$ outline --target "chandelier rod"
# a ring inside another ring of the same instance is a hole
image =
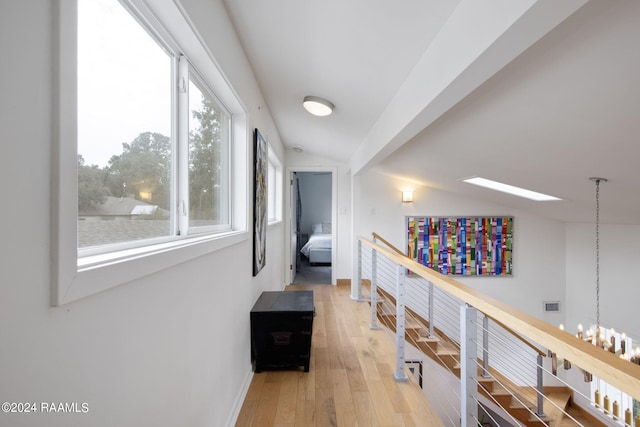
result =
[[[599,194],[600,186],[600,182],[607,182],[607,179],[598,177],[593,177],[589,179],[595,182],[596,186],[596,191],[595,195],[596,201],[596,341],[599,341],[600,335],[600,232],[599,228],[600,222],[600,199]]]

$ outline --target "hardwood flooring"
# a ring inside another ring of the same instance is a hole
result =
[[[265,371],[254,375],[236,424],[239,427],[251,426],[260,427],[311,427],[338,426],[342,427],[399,426],[442,426],[413,378],[408,382],[396,382],[392,374],[395,368],[395,354],[392,342],[384,330],[369,330],[370,306],[366,303],[353,301],[350,297],[350,288],[346,286],[316,285],[290,285],[286,290],[313,290],[316,313],[313,326],[310,372],[306,373],[301,370]]]
[[[293,284],[299,285],[318,284],[327,284],[331,283],[332,266],[322,265],[311,265],[305,257],[301,262],[294,279]]]

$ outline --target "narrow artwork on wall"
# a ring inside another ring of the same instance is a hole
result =
[[[485,276],[508,276],[513,275],[513,217],[417,217],[407,217],[408,256],[417,262],[446,275]]]
[[[267,164],[268,160],[267,145],[259,131],[255,128],[254,137],[254,191],[253,196],[254,206],[254,216],[253,233],[254,237],[253,264],[253,276],[256,276],[265,265],[266,261],[266,236],[268,216],[267,201]]]

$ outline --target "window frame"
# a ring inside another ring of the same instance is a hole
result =
[[[190,62],[202,72],[201,77],[215,92],[221,104],[227,108],[231,119],[229,157],[230,226],[222,232],[179,235],[147,240],[148,245],[132,247],[120,246],[111,252],[79,254],[77,238],[78,211],[77,206],[78,187],[77,176],[77,46],[77,0],[57,0],[54,4],[53,49],[52,168],[51,226],[51,306],[59,306],[117,286],[249,239],[248,226],[248,147],[249,135],[247,111],[219,67],[214,57],[182,9],[171,0],[157,0],[153,2],[153,11],[144,0],[127,0],[122,2],[143,27],[154,29],[152,37],[160,38],[172,48],[189,58]],[[174,117],[173,134],[177,128],[178,118]],[[175,160],[171,167],[177,168]],[[176,78],[174,90],[178,87]]]
[[[209,96],[228,116],[229,145],[225,148],[224,156],[226,160],[224,179],[228,194],[224,203],[225,207],[227,220],[225,224],[204,226],[191,226],[190,221],[189,203],[185,200],[180,200],[186,204],[186,215],[179,214],[179,222],[178,231],[180,235],[200,235],[206,233],[214,233],[227,232],[231,230],[232,207],[231,200],[231,147],[233,139],[233,122],[232,115],[210,86],[200,75],[196,68],[190,63],[186,57],[181,56],[179,62],[179,79],[184,80],[188,86],[192,81],[204,95]],[[189,194],[189,127],[190,113],[188,96],[191,96],[191,91],[178,95],[187,99],[180,100],[179,131],[183,133],[179,136],[184,142],[179,148],[180,158],[178,179],[180,183],[187,183],[181,187],[180,195]],[[186,110],[182,105],[186,104]]]
[[[283,169],[281,161],[275,153],[275,151],[269,144],[268,153],[268,205],[268,212],[269,216],[268,221],[269,226],[282,222],[283,184]],[[271,217],[272,208],[275,216]],[[270,173],[273,167],[273,175]]]
[[[178,209],[172,208],[169,220],[169,229],[166,235],[151,237],[143,239],[131,240],[78,248],[78,266],[85,265],[88,261],[95,265],[97,259],[107,259],[109,255],[157,244],[163,244],[175,239],[176,233],[180,233],[178,226]],[[170,57],[171,65],[171,80],[176,82],[179,77],[179,65],[180,51],[178,46],[168,32],[156,21],[151,13],[147,12],[145,17],[135,6],[135,2],[124,0],[118,2],[158,46],[162,50]],[[171,133],[170,137],[172,145],[170,176],[170,204],[173,208],[177,203],[176,198],[178,194],[176,183],[178,179],[177,175],[178,169],[176,166],[178,157],[177,151],[179,144],[177,131],[181,126],[176,122],[178,91],[176,84],[171,84]],[[77,48],[74,52],[67,48],[75,63],[74,70],[75,76],[74,81],[68,83],[73,84],[74,99],[77,99]],[[77,29],[77,3],[74,1],[75,15],[72,25],[75,33]],[[77,122],[77,103],[74,116],[70,115],[68,119],[73,121],[74,127]],[[78,148],[77,141],[78,137],[77,132],[72,137],[70,131],[67,138],[72,138],[76,143],[76,152]],[[74,49],[76,46],[77,32],[74,35]],[[66,49],[61,45],[60,50]]]

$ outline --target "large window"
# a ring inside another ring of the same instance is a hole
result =
[[[56,305],[77,299],[246,239],[246,162],[247,148],[246,113],[208,50],[193,31],[189,20],[172,0],[143,1],[139,0],[59,0],[56,26],[57,48],[56,65],[58,117],[55,137],[57,162],[53,172],[58,194],[53,199],[55,279],[51,302]]]
[[[91,248],[90,253],[112,251],[120,246],[145,245],[151,239],[195,232],[229,230],[229,169],[230,115],[185,58],[176,53],[156,35],[141,25],[121,4],[112,0],[80,0],[78,5],[78,244],[80,249]],[[173,92],[172,83],[176,69],[179,82],[190,81],[178,88],[178,96]],[[182,115],[188,117],[188,124],[171,119],[180,114],[179,108],[189,109]],[[181,145],[187,145],[188,162],[173,161],[181,156]],[[173,122],[188,127],[188,134],[173,128]],[[175,185],[184,176],[189,188]],[[188,102],[180,103],[178,97],[186,97]]]
[[[147,32],[119,2],[111,0],[79,0],[78,5],[78,48],[77,53],[78,75],[77,83],[78,99],[77,119],[78,131],[78,247],[83,248],[167,236],[171,234],[172,163],[174,148],[172,137],[172,81],[174,57]]]
[[[217,227],[226,228],[229,222],[229,208],[228,155],[230,120],[229,116],[203,84],[199,82],[196,76],[192,74],[189,88],[189,224],[192,229],[199,227]]]

